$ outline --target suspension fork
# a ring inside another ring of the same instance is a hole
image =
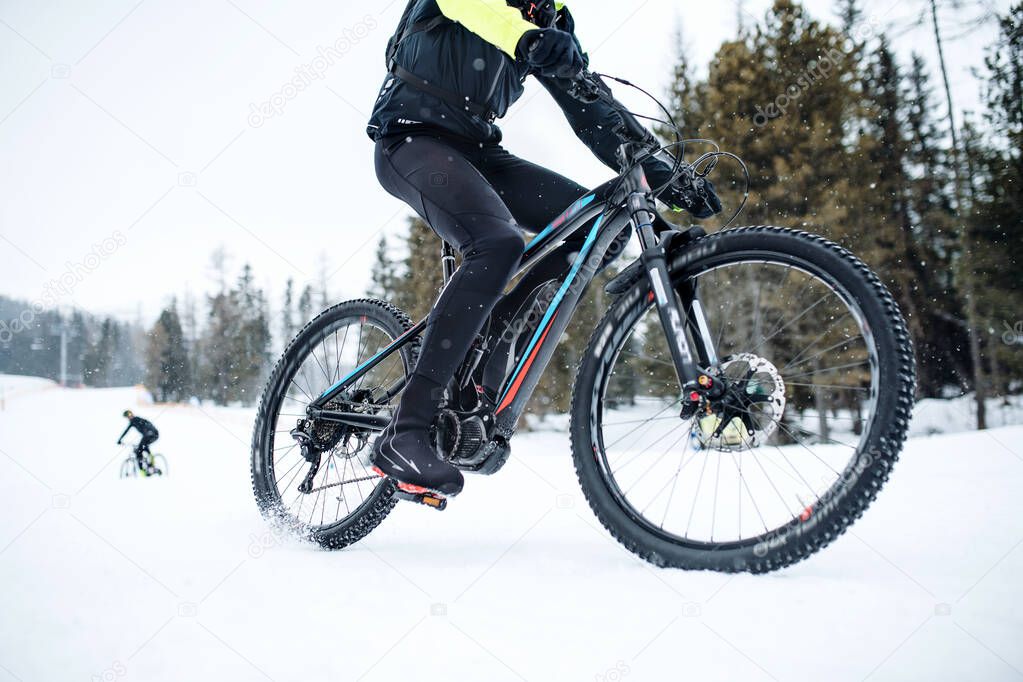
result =
[[[677,289],[686,312],[686,318],[699,362],[702,367],[709,368],[717,364],[718,360],[714,338],[706,319],[702,304],[699,298],[697,283],[693,281],[680,283]]]
[[[636,191],[630,194],[628,201],[630,216],[637,231],[642,249],[641,257],[654,297],[654,301],[680,383],[680,389],[695,384],[702,371],[696,363],[686,332],[688,318],[676,295],[669,276],[665,250],[658,241],[653,228],[655,216],[646,193]]]

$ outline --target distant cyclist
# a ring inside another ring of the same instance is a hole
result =
[[[131,429],[135,428],[140,434],[141,438],[134,451],[139,470],[148,475],[162,475],[162,471],[149,463],[152,453],[149,446],[159,438],[159,432],[152,422],[136,415],[130,410],[125,410],[122,415],[129,420],[128,425],[117,441],[119,445]],[[144,452],[149,455],[149,459],[143,457]]]

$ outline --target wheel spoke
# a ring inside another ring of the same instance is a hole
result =
[[[308,422],[312,439],[333,439],[322,445],[319,468],[306,494],[298,490],[298,485],[309,472],[311,466],[297,443],[286,437],[307,415],[303,409],[342,377],[351,362],[354,369],[394,341],[398,337],[373,316],[347,314],[315,332],[300,333],[289,346],[293,371],[280,380],[282,387],[268,434],[269,440],[265,450],[271,460],[268,467],[270,482],[280,514],[298,527],[327,528],[362,511],[368,504],[377,499],[383,479],[368,471],[363,461],[366,449],[372,446],[372,435],[362,434],[346,425],[312,420]],[[334,399],[345,409],[344,401],[363,386],[372,389],[373,400],[385,399],[383,404],[370,404],[372,413],[386,414],[387,397],[381,394],[379,386],[405,380],[402,355],[387,358],[363,374],[353,386],[342,387]],[[355,343],[354,349],[347,344],[350,335]],[[337,490],[336,505],[329,495]]]
[[[878,380],[871,335],[864,332],[860,313],[826,281],[787,264],[760,260],[730,263],[693,276],[690,282],[699,288],[708,320],[716,333],[721,380],[738,388],[702,403],[695,417],[684,420],[671,410],[683,410],[672,363],[666,359],[667,341],[660,338],[656,309],[644,302],[639,304],[605,374],[604,400],[615,399],[600,408],[597,461],[613,492],[632,517],[670,539],[708,543],[743,542],[785,526],[819,501],[824,490],[844,483],[839,473],[857,452],[871,418],[872,402],[866,402]],[[722,417],[708,423],[704,416]]]

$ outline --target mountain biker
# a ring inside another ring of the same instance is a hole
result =
[[[121,444],[124,438],[133,427],[140,432],[141,438],[134,451],[139,470],[148,475],[159,475],[163,472],[151,465],[143,456],[143,451],[153,457],[149,446],[159,438],[159,432],[152,422],[136,415],[130,410],[125,410],[122,415],[130,421],[116,443]]]
[[[585,104],[568,95],[567,87],[589,63],[575,34],[574,20],[566,7],[550,0],[410,0],[397,33],[388,46],[388,72],[366,131],[375,142],[375,168],[383,189],[409,204],[439,236],[458,249],[464,259],[430,313],[418,361],[391,421],[375,442],[371,461],[381,474],[392,477],[406,490],[426,489],[449,497],[460,493],[464,480],[458,468],[440,460],[430,443],[429,429],[445,390],[487,318],[507,322],[529,294],[547,281],[562,278],[586,239],[580,230],[533,268],[495,309],[525,250],[521,229],[539,231],[588,190],[553,171],[513,156],[501,146],[502,131],[494,124],[523,93],[523,80],[529,75],[536,77],[561,108],[577,136],[605,164],[618,171],[616,153],[621,140],[612,132],[621,117],[604,102]],[[722,209],[710,183],[702,196],[671,185],[659,198],[673,208],[704,219]],[[643,165],[653,187],[670,181],[672,168],[666,161],[650,159]]]

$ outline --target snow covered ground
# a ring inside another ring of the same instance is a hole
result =
[[[639,561],[613,541],[588,510],[574,477],[564,432],[546,431],[517,435],[510,464],[495,478],[469,478],[467,489],[443,514],[403,503],[368,539],[345,551],[331,553],[272,534],[256,512],[249,486],[247,449],[253,415],[249,410],[146,405],[136,389],[64,390],[37,379],[0,377],[0,500],[0,680],[392,680],[414,678],[493,680],[1008,680],[1023,676],[1023,426],[914,438],[881,497],[850,533],[812,559],[775,575],[735,576],[656,569]],[[126,453],[114,445],[126,406],[155,421],[163,434],[157,447],[170,461],[169,478],[118,480],[118,466]],[[944,403],[931,424],[969,423],[966,403]]]

